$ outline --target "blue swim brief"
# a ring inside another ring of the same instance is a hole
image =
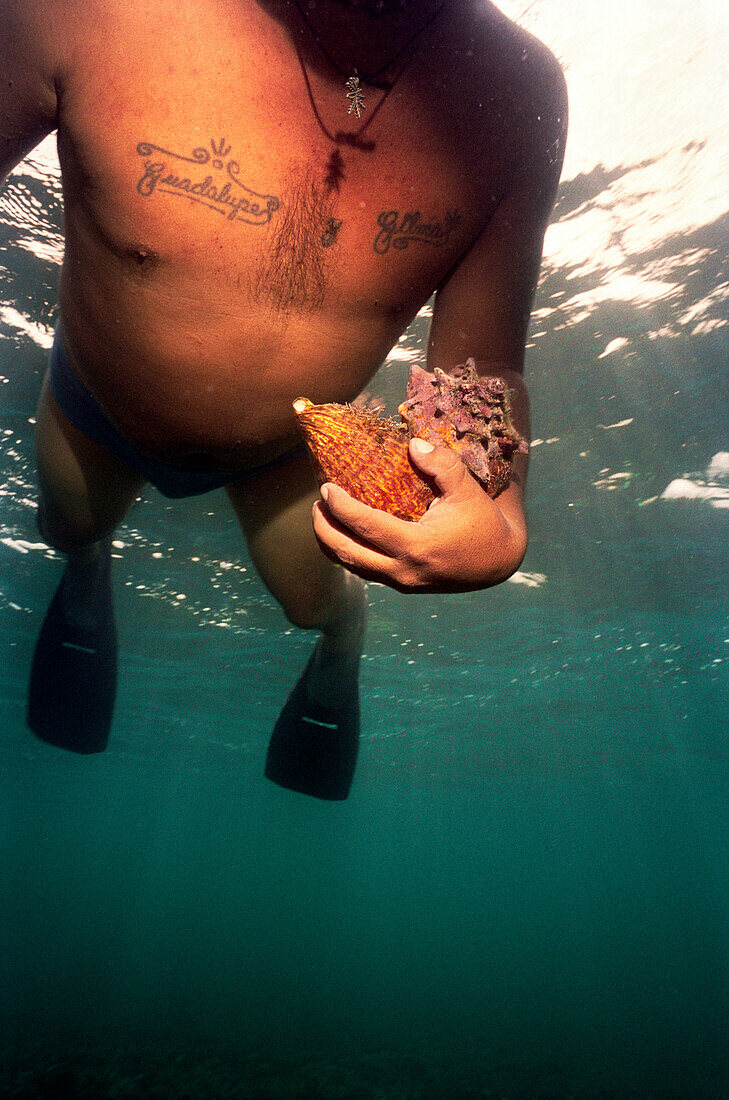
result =
[[[203,494],[244,480],[253,475],[300,457],[307,450],[303,442],[271,461],[239,473],[189,470],[171,466],[147,455],[137,449],[122,436],[93,396],[74,374],[62,344],[61,337],[57,326],[49,362],[49,381],[54,398],[67,419],[79,430],[124,462],[168,498],[179,498]]]

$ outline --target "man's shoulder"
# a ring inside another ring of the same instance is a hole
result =
[[[59,56],[81,22],[81,5],[79,0],[63,0],[63,4],[55,0],[0,0],[0,25],[3,29],[2,36],[3,53],[8,54],[22,50],[29,65],[49,64]]]
[[[487,134],[499,133],[507,153],[507,160],[518,168],[513,181],[528,179],[540,190],[551,189],[559,178],[566,141],[568,110],[567,87],[562,67],[555,55],[543,42],[488,3],[474,5],[473,37],[479,98],[492,106],[484,117]]]
[[[75,51],[82,54],[85,46],[93,45],[94,41],[117,15],[130,7],[129,3],[124,4],[123,0],[0,0],[0,25],[3,39],[11,45],[18,43],[30,49],[31,57],[60,56]]]
[[[567,108],[567,90],[563,69],[555,54],[539,39],[486,1],[471,8],[469,29],[477,63],[477,71],[485,95],[497,95],[502,106],[509,105],[515,118],[527,120],[541,116],[543,120],[551,119],[556,126],[564,121]]]
[[[563,68],[554,53],[540,40],[522,28],[517,28],[518,32],[517,39],[519,43],[524,71],[523,76],[525,91],[532,106],[544,111],[556,121],[567,109],[567,86]]]

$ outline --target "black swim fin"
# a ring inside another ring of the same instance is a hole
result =
[[[346,686],[345,699],[339,707],[323,706],[310,699],[307,686],[316,654],[315,650],[285,705],[273,731],[266,760],[265,775],[271,781],[285,788],[324,800],[337,801],[346,799],[350,791],[358,756],[360,721],[359,692],[356,674],[348,673],[344,682]]]
[[[59,586],[49,607],[37,641],[31,671],[27,711],[27,725],[40,739],[54,746],[85,754],[102,752],[107,746],[115,703],[117,674],[117,639],[113,608],[110,570],[107,566],[99,592],[93,625],[83,626],[70,622],[64,613],[62,596],[64,580]]]

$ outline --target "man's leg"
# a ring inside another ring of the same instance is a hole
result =
[[[41,532],[51,545],[72,557],[89,549],[109,536],[128,512],[146,482],[137,473],[71,424],[55,401],[47,376],[43,383],[37,414],[36,437],[36,455],[39,483],[39,521]]]
[[[46,377],[42,389],[37,416],[36,445],[39,485],[39,527],[44,540],[67,555],[66,570],[43,624],[34,655],[28,706],[28,724],[40,738],[77,752],[99,751],[106,746],[113,707],[116,682],[116,639],[111,598],[110,559],[110,536],[135,500],[144,483],[141,477],[72,425],[55,402]]]
[[[227,488],[257,570],[293,625],[322,632],[320,639],[277,724],[270,747],[266,775],[282,785],[330,800],[346,797],[355,765],[359,724],[357,675],[364,631],[366,600],[363,582],[324,556],[312,532],[311,507],[319,492],[308,458],[303,456]]]

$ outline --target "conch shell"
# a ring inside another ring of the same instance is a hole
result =
[[[405,520],[418,520],[434,498],[433,492],[412,465],[408,452],[408,435],[404,427],[371,412],[340,404],[313,405],[307,398],[298,398],[293,405],[300,426],[312,454],[320,484],[329,481],[346,489],[355,499]]]
[[[293,405],[300,427],[309,446],[320,482],[330,481],[346,489],[357,500],[406,520],[419,520],[435,497],[430,485],[411,463],[408,452],[408,439],[417,437],[455,450],[490,495],[494,497],[510,483],[512,454],[527,452],[528,447],[511,425],[508,391],[504,382],[496,378],[478,378],[473,359],[448,374],[438,369],[432,374],[414,365],[411,369],[406,401],[400,406],[401,424],[347,404],[314,404],[306,398],[298,398]]]

